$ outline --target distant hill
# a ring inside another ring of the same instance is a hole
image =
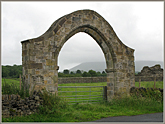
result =
[[[104,62],[84,62],[86,63],[82,63],[68,70],[72,71],[76,71],[79,70],[88,71],[92,69],[92,70],[99,71],[100,72],[105,71],[106,67],[106,63]]]
[[[84,62],[86,63],[82,63],[68,70],[72,71],[76,71],[79,70],[88,71],[92,69],[93,70],[98,71],[100,72],[105,71],[106,67],[106,63],[104,62]],[[156,64],[160,64],[162,69],[163,67],[164,69],[164,65],[163,62],[159,61],[135,61],[135,70],[136,72],[140,72],[144,66],[148,66],[150,67],[156,65]]]

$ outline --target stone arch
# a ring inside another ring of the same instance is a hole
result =
[[[115,56],[114,54],[110,55],[112,54],[110,53],[114,53],[112,49],[109,49],[105,42],[103,42],[107,39],[105,38],[98,33],[93,30],[94,29],[87,27],[89,26],[83,25],[85,26],[78,27],[77,29],[73,30],[68,34],[64,37],[62,38],[61,39],[61,44],[58,46],[56,47],[58,47],[56,55],[57,57],[59,53],[65,42],[71,37],[76,34],[80,32],[84,32],[90,35],[98,44],[101,48],[103,52],[106,59],[106,64],[108,69],[113,69],[113,62],[112,55]],[[116,58],[114,57],[113,57],[114,59]]]
[[[45,87],[49,91],[57,93],[58,81],[58,65],[57,61],[59,53],[62,47],[67,40],[75,34],[80,32],[84,32],[90,35],[98,44],[101,48],[104,54],[106,62],[107,68],[106,70],[107,74],[107,97],[109,101],[114,95],[119,95],[125,93],[129,93],[130,87],[134,86],[135,82],[134,75],[134,50],[130,48],[123,44],[117,36],[113,29],[107,21],[100,15],[96,12],[92,10],[79,10],[64,16],[55,21],[50,27],[44,34],[37,38],[27,40],[22,42],[22,57],[23,75],[25,78],[25,83],[30,85],[30,92],[32,92],[32,89],[39,90]],[[36,83],[31,80],[36,77],[42,77],[42,83],[33,84]]]

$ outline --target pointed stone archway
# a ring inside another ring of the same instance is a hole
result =
[[[106,70],[107,74],[107,98],[108,100],[112,99],[114,95],[119,95],[125,93],[129,93],[130,88],[135,85],[135,78],[134,73],[135,75],[134,58],[134,50],[130,48],[123,44],[117,36],[113,29],[107,21],[100,15],[96,12],[92,10],[79,10],[64,16],[55,21],[50,27],[44,34],[37,38],[27,40],[22,42],[22,58],[23,76],[23,80],[28,87],[31,93],[34,90],[40,90],[45,87],[49,92],[57,93],[58,83],[58,65],[57,61],[59,53],[65,42],[71,37],[77,33],[84,32],[90,35],[98,44],[101,48],[104,54],[106,62],[107,68]]]

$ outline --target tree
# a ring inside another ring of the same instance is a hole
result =
[[[73,74],[71,75],[75,74],[72,70],[70,73],[71,74]]]
[[[67,69],[66,69],[62,72],[65,74],[69,74],[69,70]]]
[[[76,74],[82,74],[80,70],[78,70],[77,69]]]
[[[9,72],[8,68],[7,68],[4,66],[2,66],[2,77],[8,77],[9,76]]]
[[[104,77],[108,75],[104,72],[106,71],[103,71],[102,74],[103,78]]]
[[[58,73],[58,77],[64,77],[64,74],[60,72]]]
[[[97,75],[98,77],[102,75],[101,74],[100,72],[97,72]]]
[[[85,71],[86,72],[83,72],[82,76],[85,77],[91,77],[90,73],[89,73]]]
[[[91,76],[92,77],[97,77],[97,75],[96,71],[92,70],[89,70],[88,72]]]
[[[22,74],[22,65],[15,65],[11,66],[7,65],[6,66],[2,66],[2,77],[15,78],[19,78],[19,75]]]
[[[105,71],[102,71],[102,74],[105,74]]]

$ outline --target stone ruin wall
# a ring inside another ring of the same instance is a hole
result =
[[[163,70],[160,65],[156,65],[151,67],[145,66],[144,66],[140,73],[137,73],[139,74],[135,76],[135,81],[138,82],[140,77],[141,81],[154,81],[155,76],[156,77],[156,81],[163,81]]]

